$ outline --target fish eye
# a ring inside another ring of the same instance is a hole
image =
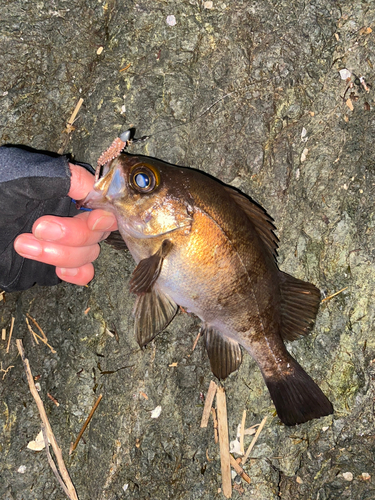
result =
[[[160,182],[160,175],[157,169],[153,166],[144,164],[140,165],[139,164],[134,166],[130,173],[130,183],[133,188],[137,191],[141,193],[149,193],[155,190],[158,186]]]
[[[139,188],[143,189],[147,189],[149,186],[151,182],[150,178],[147,174],[142,172],[143,173],[139,173],[134,176],[134,182]]]

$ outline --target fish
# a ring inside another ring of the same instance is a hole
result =
[[[333,406],[319,387],[285,348],[284,341],[303,337],[312,329],[320,303],[320,290],[314,285],[296,278],[280,270],[277,263],[278,240],[272,219],[260,205],[234,188],[199,170],[173,165],[154,158],[123,153],[98,167],[94,187],[81,204],[87,208],[99,208],[112,212],[116,217],[120,234],[136,263],[130,282],[130,291],[136,295],[134,311],[134,329],[138,344],[143,347],[168,326],[180,308],[199,317],[202,322],[201,331],[213,374],[220,379],[224,379],[241,366],[243,349],[250,354],[259,367],[279,417],[285,425],[291,426],[334,413]]]

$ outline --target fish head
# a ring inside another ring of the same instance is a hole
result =
[[[93,188],[81,203],[81,207],[92,208],[100,208],[111,212],[115,215],[121,232],[134,238],[150,238],[166,234],[181,228],[190,229],[192,222],[193,208],[182,169],[152,158],[122,154],[102,166],[98,167]]]

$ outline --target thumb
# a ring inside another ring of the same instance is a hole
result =
[[[70,163],[69,162],[69,166],[71,173],[71,184],[68,196],[76,200],[80,200],[85,198],[94,185],[94,176],[83,167]]]

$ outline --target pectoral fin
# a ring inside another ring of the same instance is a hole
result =
[[[135,323],[134,328],[137,341],[141,348],[149,342],[169,324],[177,312],[178,306],[169,296],[160,291],[157,287],[153,287],[151,291],[138,296],[135,304],[134,313]]]
[[[140,261],[133,273],[130,282],[130,291],[137,294],[148,293],[159,276],[164,259],[170,251],[173,246],[172,242],[167,239],[162,242],[160,249],[153,255]]]
[[[220,379],[225,379],[229,374],[238,369],[242,361],[242,354],[241,349],[238,343],[228,337],[222,335],[215,329],[207,325],[203,325],[202,328],[206,348],[210,361],[211,370],[216,377]]]

